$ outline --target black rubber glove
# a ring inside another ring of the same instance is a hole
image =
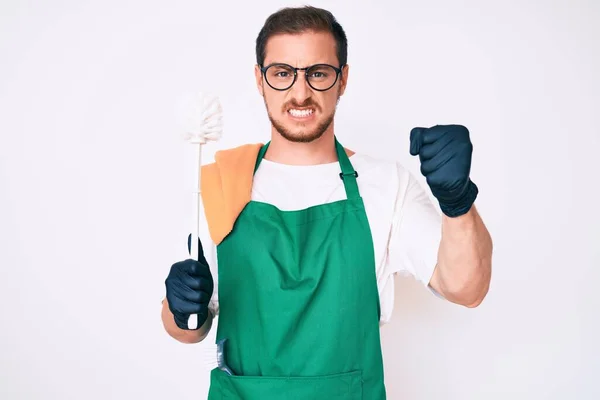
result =
[[[410,154],[419,155],[421,166],[421,173],[425,176],[432,193],[438,201],[442,212],[450,217],[456,217],[468,213],[478,194],[478,188],[470,179],[471,160],[473,147],[469,137],[469,132],[467,128],[461,125],[437,125],[430,128],[413,128],[410,134]]]
[[[214,283],[209,267],[204,255],[201,243],[199,240],[198,250],[199,254],[198,261],[192,259],[188,259],[173,264],[165,281],[166,289],[166,295],[170,311],[174,316],[176,325],[181,329],[189,330],[188,319],[191,314],[198,314],[198,328],[202,327],[208,316],[208,305],[213,293]],[[188,252],[190,252],[191,242],[191,234],[188,237]]]

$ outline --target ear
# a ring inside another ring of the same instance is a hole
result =
[[[261,70],[259,65],[255,65],[255,74],[256,84],[260,95],[264,97],[263,82],[263,78]]]
[[[342,69],[342,71],[340,75],[340,96],[344,94],[346,87],[348,79],[349,71],[349,65],[345,65]]]

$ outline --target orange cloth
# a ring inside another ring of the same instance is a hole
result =
[[[202,167],[201,180],[201,194],[204,207],[204,211],[211,238],[216,245],[220,244],[225,237],[231,232],[239,215],[251,199],[254,170],[258,154],[263,145],[262,143],[243,145],[235,148],[218,151],[215,155],[215,162]],[[345,149],[348,156],[354,154],[351,150]]]
[[[215,152],[215,162],[202,167],[201,180],[201,192],[205,215],[208,225],[210,235],[214,243],[218,245],[232,230],[238,216],[251,199],[252,186],[254,170],[258,154],[263,144],[249,144],[226,150]]]

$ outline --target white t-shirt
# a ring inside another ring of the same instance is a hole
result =
[[[373,239],[376,267],[376,273],[381,309],[380,325],[390,321],[394,303],[394,274],[398,273],[412,276],[427,286],[435,268],[441,235],[441,216],[431,201],[427,193],[410,172],[398,163],[380,160],[360,153],[351,156],[350,161],[359,175],[357,179],[360,194],[363,199]],[[298,210],[347,198],[343,183],[339,176],[340,167],[338,162],[307,166],[295,166],[276,163],[263,159],[254,177],[252,192],[252,200],[269,203],[285,211]],[[206,229],[206,223],[202,223],[200,237],[207,261],[212,271],[215,287],[209,307],[214,315],[218,315],[218,282],[216,248]]]

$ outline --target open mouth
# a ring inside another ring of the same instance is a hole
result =
[[[289,115],[290,115],[295,118],[306,118],[310,117],[314,114],[315,110],[313,108],[301,109],[294,109],[292,108],[287,111]]]

